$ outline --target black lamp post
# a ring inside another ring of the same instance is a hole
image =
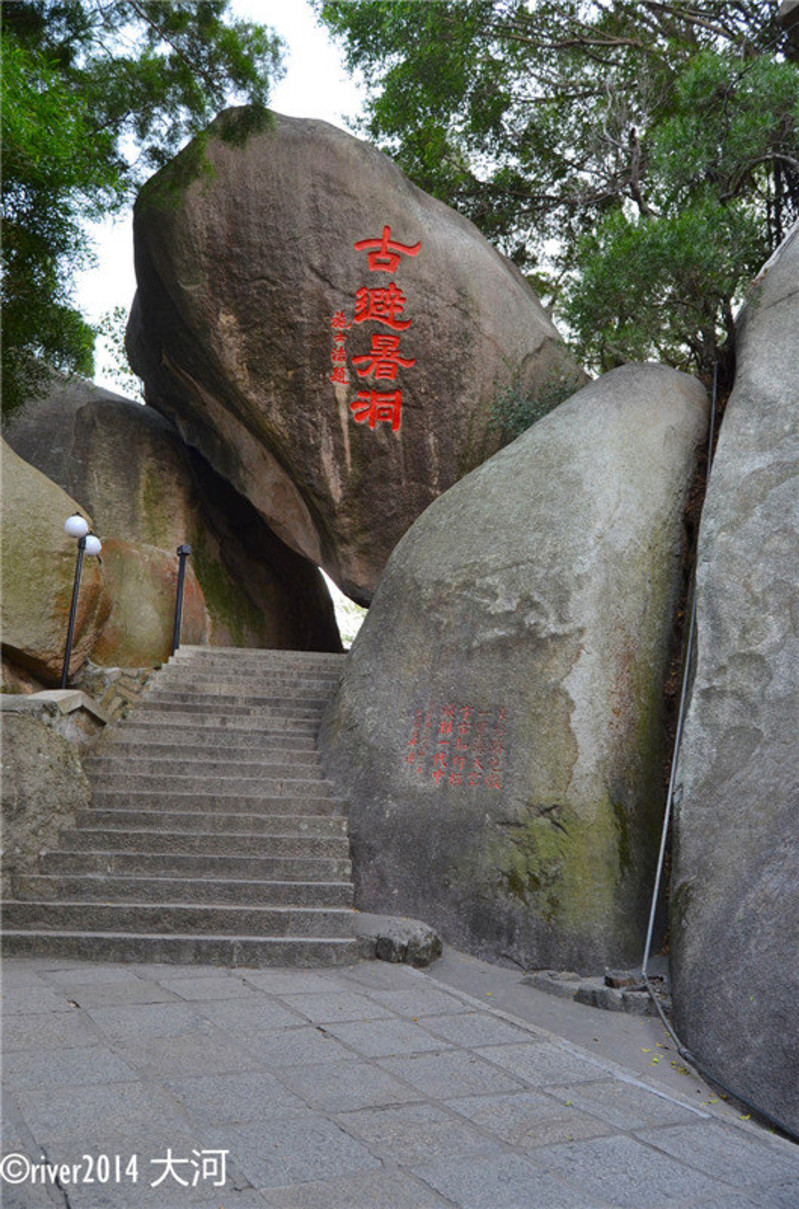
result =
[[[65,650],[61,682],[61,688],[66,690],[68,678],[77,607],[84,554],[99,555],[102,548],[100,540],[89,530],[89,524],[80,513],[75,513],[66,520],[64,528],[69,535],[77,538],[77,559]]]
[[[179,557],[179,563],[175,613],[172,652],[173,656],[180,646],[180,633],[181,627],[185,576],[186,558],[192,554],[191,545],[183,544],[176,549]]]

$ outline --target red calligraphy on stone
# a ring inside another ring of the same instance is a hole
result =
[[[355,423],[368,423],[370,428],[375,428],[377,423],[391,423],[392,431],[396,431],[400,428],[401,416],[402,392],[397,390],[393,392],[359,391],[355,401],[350,405]]]
[[[392,281],[386,288],[361,288],[356,292],[355,324],[370,321],[380,322],[396,331],[406,331],[411,325],[411,320],[401,320],[396,317],[403,313],[406,297]]]
[[[367,251],[368,266],[370,271],[376,271],[395,272],[403,255],[416,258],[421,247],[421,241],[411,246],[403,244],[391,239],[391,232],[390,225],[385,225],[380,239],[375,238],[360,240],[353,244],[355,251]]]
[[[407,368],[416,364],[416,358],[402,358],[399,352],[400,337],[382,334],[373,334],[371,338],[371,348],[369,353],[353,358],[353,366],[364,366],[355,370],[361,378],[373,374],[376,380],[396,380],[398,367]]]

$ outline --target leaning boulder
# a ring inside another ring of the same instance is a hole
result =
[[[797,226],[748,298],[737,333],[737,371],[711,474],[700,529],[697,578],[697,663],[678,768],[672,908],[672,974],[676,1020],[682,1039],[713,1076],[799,1132],[799,900],[799,606],[795,579],[799,562],[799,380],[797,376],[797,334],[799,330],[799,230]]]
[[[136,201],[134,231],[138,291],[127,333],[130,362],[145,382],[147,401],[174,421],[186,439],[256,508],[283,541],[326,571],[354,600],[367,604],[389,554],[414,519],[440,494],[509,439],[492,411],[508,390],[562,398],[584,381],[544,309],[517,268],[488,244],[471,223],[413,185],[384,154],[326,123],[273,115],[266,126],[244,138],[235,136],[248,111],[232,110],[220,116],[206,134],[151,180]]]
[[[683,511],[707,421],[707,399],[699,382],[662,366],[642,365],[619,368],[578,393],[432,504],[396,548],[350,656],[340,690],[324,720],[321,738],[329,774],[347,788],[359,909],[421,916],[454,945],[537,968],[563,966],[589,972],[641,958],[663,804],[664,694],[682,571]]]
[[[43,474],[23,460],[3,440],[2,445],[2,562],[3,568],[2,627],[4,654],[12,663],[32,673],[43,685],[59,684],[63,662],[76,565],[77,543],[64,532],[64,520],[80,509],[78,503]],[[71,670],[78,670],[94,648],[111,608],[111,599],[96,558],[84,558],[71,659]]]
[[[7,439],[16,452],[60,485],[93,516],[101,537],[158,548],[174,556],[178,545],[190,543],[193,553],[188,565],[195,570],[210,617],[210,644],[322,650],[341,650],[332,602],[319,570],[282,543],[249,504],[218,476],[197,452],[186,446],[174,426],[156,411],[99,388],[81,378],[53,375],[47,390],[29,402],[9,420]]]
[[[100,665],[133,668],[152,666],[167,660],[172,652],[179,559],[177,554],[146,545],[113,540],[104,543],[102,555],[104,577],[110,591],[113,603],[108,619],[92,652],[92,661]],[[186,564],[181,631],[181,643],[195,645],[208,644],[211,625],[203,594],[192,566]]]

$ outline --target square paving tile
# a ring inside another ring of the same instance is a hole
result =
[[[346,1048],[325,1031],[312,1027],[306,1027],[277,1033],[271,1036],[258,1034],[238,1035],[239,1041],[246,1046],[247,1050],[263,1069],[271,1071],[284,1067],[307,1064],[342,1061],[350,1056]]]
[[[132,1081],[139,1079],[138,1073],[108,1048],[98,1045],[90,1047],[76,1047],[53,1051],[21,1050],[4,1055],[3,1066],[3,1077],[5,1085],[10,1088],[27,1088],[69,1086],[89,1086],[93,1084]]]
[[[419,1023],[435,1036],[460,1046],[467,1047],[487,1046],[520,1043],[528,1043],[535,1038],[531,1033],[519,1028],[488,1012],[461,1012],[457,1014],[420,1018]]]
[[[461,1209],[595,1209],[603,1204],[594,1196],[568,1187],[552,1176],[534,1167],[524,1159],[513,1154],[477,1159],[446,1159],[414,1168],[414,1172]],[[649,1204],[643,1200],[637,1209]]]
[[[204,1075],[181,1079],[169,1079],[165,1085],[168,1092],[183,1105],[189,1119],[198,1124],[233,1124],[264,1120],[284,1113],[302,1111],[305,1107],[303,1101],[289,1091],[272,1075],[266,1072],[250,1072],[228,1074]]]
[[[517,1094],[482,1097],[470,1097],[448,1101],[449,1107],[504,1141],[526,1151],[537,1147],[607,1135],[612,1131],[611,1127],[558,1099],[535,1092],[525,1091]]]
[[[201,1031],[213,1032],[213,1025],[202,1017],[194,1005],[177,1002],[86,1008],[86,1015],[90,1017],[105,1036],[121,1044],[132,1045],[164,1037],[176,1037]]]
[[[72,1009],[70,1013],[62,1012],[39,1016],[21,1015],[10,1015],[3,1020],[2,1041],[4,1053],[25,1049],[52,1050],[101,1044],[102,1040],[98,1030],[76,1010]]]
[[[252,992],[245,998],[241,997],[194,1004],[196,1012],[219,1028],[238,1033],[262,1032],[267,1034],[286,1028],[307,1027],[307,1019],[281,1002],[262,993]]]
[[[329,992],[322,994],[283,995],[282,1001],[293,1010],[303,1014],[312,1023],[328,1023],[357,1020],[368,1021],[378,1019],[391,1018],[392,1013],[369,997],[355,992]]]
[[[510,1075],[467,1051],[453,1050],[433,1055],[422,1054],[399,1058],[381,1059],[379,1063],[384,1069],[409,1083],[430,1098],[447,1099],[461,1095],[492,1094],[523,1089],[524,1085]]]
[[[530,1159],[550,1174],[601,1197],[621,1209],[656,1209],[682,1202],[701,1203],[701,1199],[722,1199],[725,1194],[736,1194],[738,1189],[710,1178],[701,1172],[688,1168],[680,1162],[628,1136],[615,1136],[539,1149],[532,1154]]]
[[[381,1156],[389,1155],[405,1165],[422,1163],[439,1157],[499,1152],[498,1146],[481,1131],[441,1108],[430,1104],[411,1104],[394,1108],[368,1109],[340,1114],[338,1119],[345,1129],[363,1139],[373,1151]]]
[[[254,1069],[263,1069],[264,1065],[251,1051],[242,1035],[229,1036],[219,1029],[204,1033],[157,1037],[138,1042],[132,1041],[128,1045],[119,1044],[118,1051],[125,1060],[131,1062],[144,1075],[155,1079],[206,1074],[242,1072]]]
[[[342,1113],[368,1106],[384,1106],[410,1102],[419,1099],[419,1093],[377,1066],[360,1062],[351,1057],[347,1062],[282,1068],[279,1073],[280,1080],[286,1087],[313,1108],[330,1113]]]
[[[252,970],[242,969],[237,972],[247,984],[273,995],[280,996],[293,994],[334,993],[337,988],[336,982],[328,978],[324,974],[308,970]]]
[[[710,1121],[700,1122],[662,1129],[652,1129],[636,1133],[638,1138],[679,1160],[717,1178],[731,1182],[743,1190],[748,1185],[759,1185],[786,1180],[799,1181],[799,1147],[751,1134],[738,1127]]]
[[[429,1188],[405,1173],[399,1174],[389,1171],[371,1171],[365,1174],[343,1177],[329,1181],[298,1184],[293,1186],[263,1190],[264,1203],[270,1209],[452,1209],[452,1202],[441,1198]],[[238,1209],[238,1201],[233,1208]]]
[[[139,978],[106,983],[62,983],[65,995],[78,1004],[80,1008],[105,1007],[163,1003],[176,1001],[177,997],[154,981]]]
[[[359,1021],[338,1024],[328,1023],[325,1030],[361,1055],[371,1058],[439,1051],[452,1048],[446,1040],[432,1035],[417,1023],[401,1019],[383,1019],[372,1022]]]
[[[218,973],[199,977],[159,978],[160,985],[182,999],[192,1001],[225,1000],[252,996],[254,991],[242,978],[232,975],[220,977]]]
[[[381,1172],[384,1166],[365,1146],[348,1135],[335,1123],[309,1110],[304,1113],[238,1128],[220,1136],[231,1151],[232,1159],[254,1187],[259,1189],[289,1186],[299,1183],[324,1181],[359,1172]]]
[[[707,1115],[637,1084],[611,1079],[605,1079],[598,1082],[562,1085],[558,1089],[558,1095],[588,1113],[592,1113],[603,1121],[621,1130],[645,1129],[647,1125],[664,1125],[690,1121],[690,1129],[695,1130]]]
[[[443,1014],[474,1011],[474,1007],[451,995],[425,983],[421,983],[406,989],[386,990],[376,990],[370,993],[371,998],[390,1012],[415,1019]]]
[[[63,993],[46,985],[39,980],[38,985],[27,985],[14,988],[3,985],[0,1003],[4,1015],[12,1015],[22,1013],[34,1015],[75,1010]]]
[[[69,1140],[78,1149],[82,1146],[81,1154],[71,1153],[62,1161],[76,1162],[89,1145],[112,1129],[130,1140],[155,1129],[163,1129],[162,1138],[165,1142],[175,1119],[175,1106],[170,1097],[155,1084],[121,1082],[112,1084],[22,1090],[16,1096],[22,1114],[38,1144],[46,1147],[49,1157],[51,1145]]]
[[[533,1041],[528,1043],[481,1048],[476,1051],[485,1059],[500,1066],[535,1087],[553,1084],[565,1084],[606,1079],[607,1071],[598,1065],[553,1043],[545,1041]]]

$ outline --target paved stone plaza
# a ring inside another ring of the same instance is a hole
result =
[[[379,961],[314,971],[98,963],[39,958],[12,958],[3,963],[4,1155],[3,1209],[440,1209],[659,1209],[794,1209],[799,1203],[799,1148],[750,1122],[680,1065],[660,1024],[562,1002],[519,985],[520,974],[450,954],[428,974]]]

